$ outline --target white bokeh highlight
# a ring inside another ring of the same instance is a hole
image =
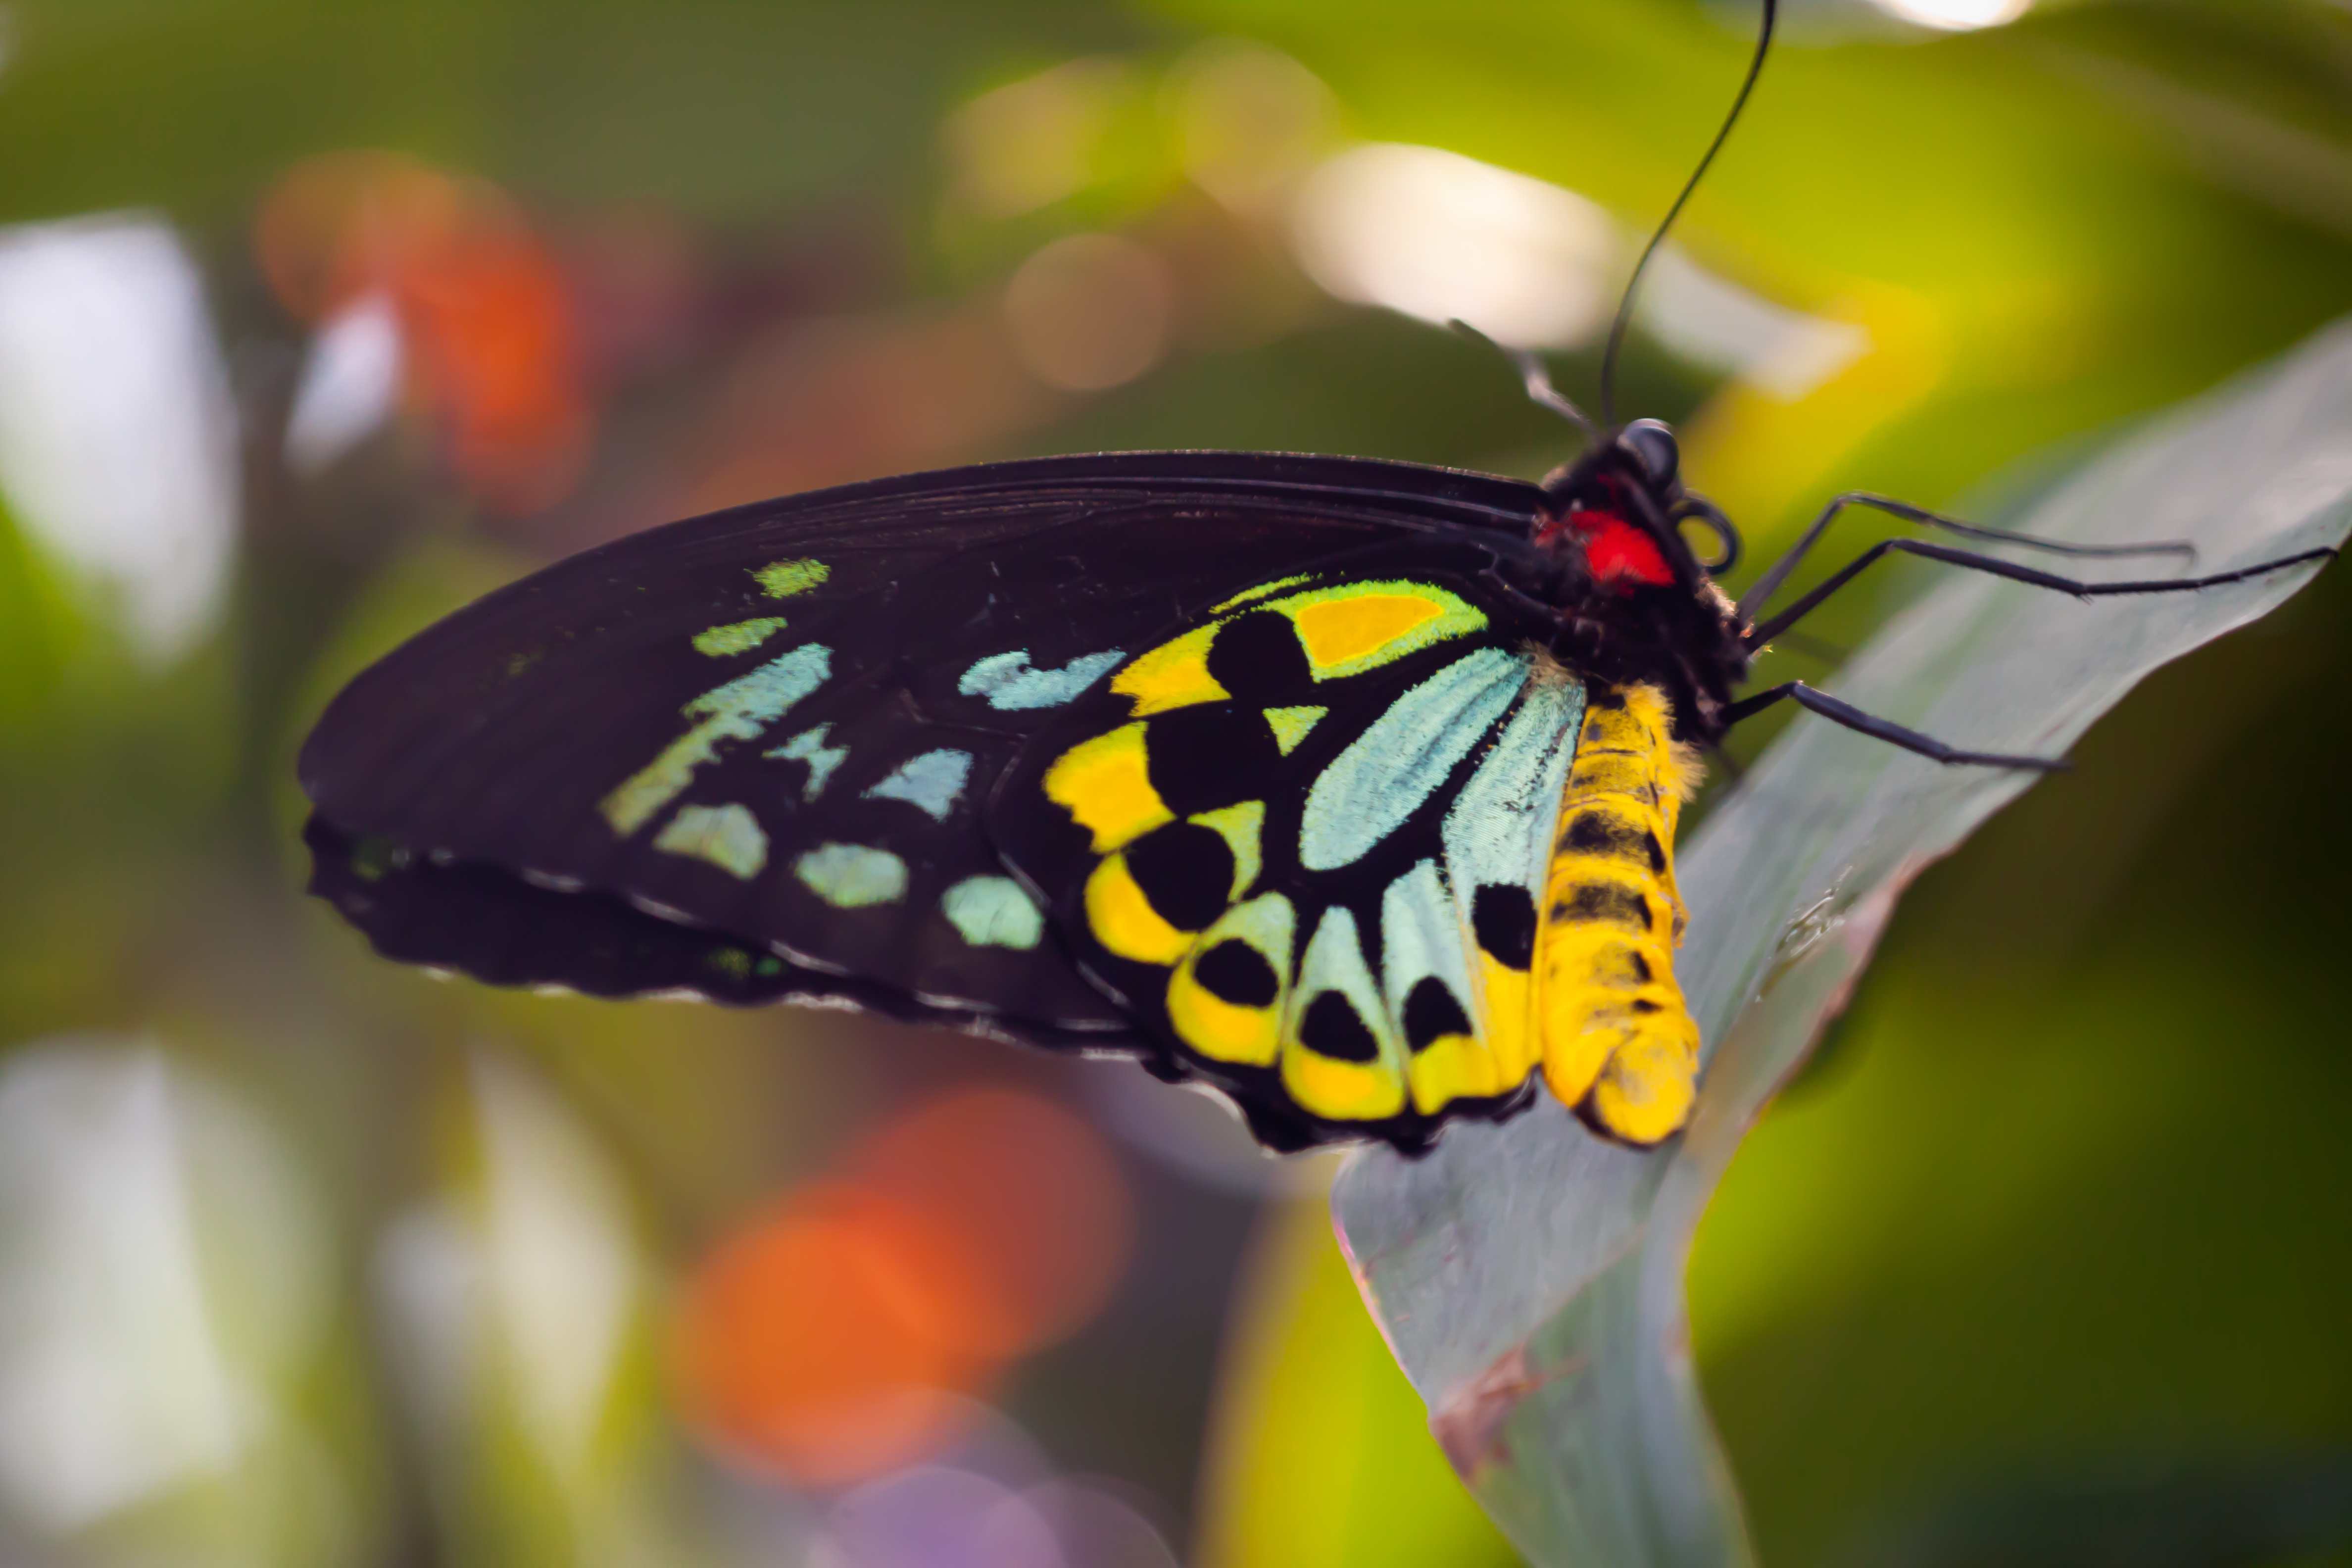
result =
[[[239,501],[235,415],[195,268],[171,226],[156,216],[120,215],[0,229],[0,494],[37,545],[113,601],[131,647],[150,663],[165,664],[187,650],[217,624],[227,584]]]
[[[1525,348],[1569,348],[1592,341],[1606,325],[1621,250],[1615,226],[1604,211],[1585,198],[1551,184],[1436,148],[1382,142],[1357,147],[1321,163],[1305,180],[1290,207],[1293,245],[1301,266],[1327,292],[1353,302],[1382,306],[1433,324],[1462,320],[1499,342]]]

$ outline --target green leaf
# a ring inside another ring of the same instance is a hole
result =
[[[1848,997],[1905,887],[2034,780],[2024,773],[1937,765],[1809,717],[1798,721],[1698,831],[1682,861],[1681,886],[1693,915],[1681,975],[1711,1052],[1693,1126],[1667,1148],[1642,1153],[1598,1142],[1552,1101],[1501,1127],[1460,1127],[1419,1163],[1371,1151],[1354,1157],[1336,1185],[1333,1208],[1359,1281],[1456,1468],[1516,1544],[1538,1563],[1734,1564],[1750,1562],[1738,1501],[1696,1394],[1681,1280],[1695,1224],[1741,1138]],[[1955,570],[1850,662],[1832,688],[1855,706],[1979,750],[2058,754],[2151,670],[2276,607],[2316,572],[2306,566],[2197,593],[2084,601]],[[2021,524],[2028,532],[2087,542],[2189,540],[2212,573],[2341,542],[2352,525],[2352,325],[2338,325],[2273,365],[2155,423],[2057,487]]]

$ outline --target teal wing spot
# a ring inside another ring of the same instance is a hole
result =
[[[1365,956],[1354,918],[1346,908],[1335,906],[1325,910],[1301,960],[1291,1004],[1293,1013],[1283,1034],[1286,1041],[1299,1041],[1307,1011],[1320,992],[1336,991],[1347,999],[1377,1042],[1379,1061],[1402,1068],[1407,1054],[1392,1026]]]
[[[1308,792],[1301,827],[1300,863],[1310,871],[1332,870],[1355,861],[1401,825],[1433,794],[1504,713],[1527,683],[1530,661],[1501,648],[1487,647],[1454,661],[1404,692],[1323,771]]]
[[[741,805],[727,804],[712,806],[691,805],[680,808],[654,839],[654,847],[664,852],[701,859],[745,881],[756,876],[765,865],[768,839],[752,813]]]
[[[937,749],[918,755],[863,792],[866,797],[905,801],[918,806],[938,821],[944,822],[966,786],[973,762],[972,753],[958,749]]]
[[[1391,884],[1383,894],[1381,913],[1381,971],[1388,1017],[1401,1038],[1404,1033],[1407,999],[1416,985],[1426,976],[1436,975],[1462,1006],[1465,1018],[1475,1015],[1469,999],[1478,995],[1470,973],[1463,916],[1457,912],[1434,860],[1424,859]]]
[[[752,570],[751,574],[768,595],[776,598],[790,597],[808,591],[824,584],[831,574],[827,563],[813,559],[785,559]]]
[[[1003,876],[978,876],[961,880],[947,889],[941,900],[941,911],[969,945],[995,946],[1024,951],[1037,947],[1044,931],[1043,913],[1021,884]]]
[[[650,763],[600,801],[600,809],[617,835],[632,835],[686,789],[697,769],[714,759],[720,741],[753,741],[789,709],[820,687],[830,675],[832,651],[821,644],[799,647],[685,704],[681,713],[699,721],[669,745]]]
[[[765,756],[800,762],[807,766],[808,775],[803,788],[803,803],[814,801],[823,791],[834,771],[848,755],[846,747],[829,746],[824,743],[831,726],[828,722],[795,735],[783,745],[768,751]]]
[[[698,653],[715,658],[740,654],[757,647],[775,632],[788,625],[783,616],[756,618],[723,626],[714,626],[696,635],[690,641]]]
[[[1319,706],[1266,708],[1264,713],[1282,754],[1288,755],[1328,711],[1328,708]]]
[[[1490,884],[1524,887],[1538,900],[1553,846],[1554,826],[1585,707],[1584,686],[1572,678],[1533,681],[1520,705],[1448,810],[1442,831],[1446,873],[1466,907],[1475,887]]]
[[[983,696],[992,707],[1002,711],[1034,710],[1059,706],[1073,700],[1123,659],[1124,650],[1115,648],[1076,658],[1057,669],[1032,669],[1025,649],[991,656],[975,662],[960,679],[958,689],[965,696]]]
[[[908,880],[905,860],[886,849],[830,842],[802,855],[794,864],[794,875],[818,897],[836,908],[852,909],[895,902],[904,897]]]

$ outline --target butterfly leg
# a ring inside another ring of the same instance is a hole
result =
[[[1653,1145],[1682,1128],[1695,1098],[1700,1037],[1672,972],[1672,951],[1685,921],[1673,872],[1672,845],[1688,768],[1674,748],[1666,700],[1652,687],[1594,688],[1561,803],[1537,949],[1535,1011],[1545,1080],[1554,1095],[1604,1135],[1635,1145]]]
[[[2338,552],[2334,547],[2318,547],[2231,571],[2191,577],[2098,583],[2068,578],[1987,555],[1908,539],[1881,541],[1771,619],[1754,626],[1741,639],[1748,649],[1759,647],[1808,614],[1865,569],[1892,552],[1909,554],[2084,598],[2196,591],[2245,580],[2307,563],[2332,558]]]
[[[1743,621],[1761,610],[1820,541],[1837,516],[1849,505],[1871,508],[1906,521],[1970,538],[2014,545],[2070,557],[2123,557],[2149,554],[2176,554],[2193,564],[2198,554],[2194,546],[2182,541],[2128,545],[2096,545],[2080,544],[1972,524],[1871,492],[1853,491],[1835,496],[1795,543],[1748,589],[1737,609]]]
[[[1945,764],[1961,764],[2045,771],[2066,771],[2072,765],[2064,760],[1960,750],[1923,733],[1865,712],[1800,681],[1790,681],[1734,702],[1724,710],[1724,724],[1735,724],[1783,700],[1790,700],[1837,724]]]

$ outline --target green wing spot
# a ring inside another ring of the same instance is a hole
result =
[[[739,654],[755,647],[775,632],[788,625],[783,616],[756,618],[709,628],[691,638],[695,650],[708,657],[718,658]]]
[[[794,875],[816,895],[835,908],[853,909],[894,902],[903,898],[908,882],[906,862],[890,851],[862,846],[829,842],[801,856],[794,865]]]
[[[752,813],[741,805],[728,804],[713,806],[690,805],[681,808],[654,839],[654,847],[664,852],[701,859],[740,879],[750,880],[765,866],[768,839]]]
[[[411,862],[411,851],[391,839],[382,836],[367,836],[359,838],[352,844],[349,862],[352,869],[362,881],[373,882],[379,880],[391,870],[405,870]]]
[[[970,946],[995,946],[1024,951],[1035,948],[1043,936],[1043,914],[1024,889],[1012,879],[1000,876],[977,876],[960,881],[948,889],[941,900],[941,911]]]
[[[740,948],[729,947],[716,950],[708,954],[705,963],[712,969],[739,980],[748,978],[751,971],[752,963],[750,954]]]
[[[1263,867],[1262,833],[1266,812],[1264,801],[1251,801],[1195,815],[1187,819],[1190,823],[1214,830],[1224,839],[1234,863],[1234,881],[1228,894],[1229,900],[1239,901],[1255,883]]]
[[[790,708],[814,690],[830,676],[831,649],[813,643],[796,648],[687,703],[681,710],[686,717],[700,721],[664,750],[651,763],[612,791],[598,807],[616,833],[625,837],[635,832],[686,789],[697,769],[714,759],[721,740],[754,741]]]
[[[812,559],[786,559],[752,570],[752,574],[770,597],[786,598],[806,592],[824,584],[830,577],[830,567],[823,562]]]
[[[1328,713],[1328,708],[1319,706],[1299,706],[1266,709],[1264,712],[1282,754],[1288,755],[1320,719]]]
[[[1211,615],[1222,615],[1241,605],[1286,589],[1312,581],[1312,574],[1288,576],[1246,589],[1213,607]]]

